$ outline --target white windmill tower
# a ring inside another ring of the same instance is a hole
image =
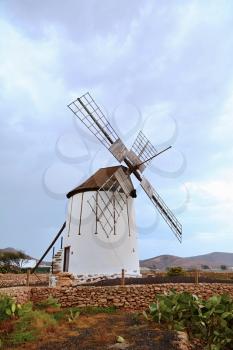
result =
[[[132,173],[139,181],[141,186],[180,242],[182,237],[182,226],[146,178],[141,175],[152,159],[171,147],[171,146],[159,152],[154,147],[142,132],[140,131],[131,149],[127,149],[89,93],[87,93],[68,105],[71,110],[113,155],[120,163],[124,162],[125,166],[121,165],[100,169],[86,181],[67,194],[69,200],[68,207],[67,219],[53,241],[37,264],[38,266],[64,230],[63,245],[60,250],[55,256],[55,271],[70,272],[74,275],[94,276],[99,275],[111,276],[120,274],[123,268],[127,275],[134,276],[140,275],[137,245],[136,228],[133,201],[137,196],[130,177]]]
[[[133,202],[133,198],[137,195],[128,173],[128,168],[121,166],[112,166],[114,167],[101,168],[85,182],[71,191],[66,195],[69,199],[66,232],[63,238],[64,250],[61,261],[63,271],[67,271],[77,275],[91,276],[100,275],[110,276],[120,274],[122,269],[126,270],[127,275],[134,276],[140,274],[137,250],[136,228]]]

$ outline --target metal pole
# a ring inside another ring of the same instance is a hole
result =
[[[168,147],[163,150],[159,152],[155,155],[141,163],[136,166],[138,167],[149,161],[153,159],[159,155],[163,153],[172,147],[173,146],[170,146]]]
[[[39,260],[35,266],[31,271],[31,273],[35,273],[34,272],[39,265],[42,261],[44,258],[48,253],[55,243],[63,231],[66,225],[66,222],[64,222],[61,228],[57,234],[54,239],[49,246],[45,252]]]

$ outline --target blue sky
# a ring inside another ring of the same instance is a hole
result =
[[[88,90],[102,107],[109,119],[129,147],[141,128],[157,148],[172,144],[172,150],[154,160],[153,166],[147,169],[145,174],[168,205],[176,214],[183,225],[183,244],[179,244],[166,224],[160,219],[144,194],[140,192],[136,201],[136,210],[139,234],[140,257],[145,258],[163,254],[187,256],[216,251],[232,252],[233,242],[233,142],[233,5],[232,1],[91,1],[56,1],[2,0],[0,4],[0,110],[1,122],[0,135],[1,193],[0,202],[1,224],[0,247],[12,246],[22,249],[36,257],[43,252],[65,219],[67,203],[65,193],[102,166],[116,164],[112,156],[87,133],[75,120],[66,105]]]

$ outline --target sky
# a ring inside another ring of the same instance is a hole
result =
[[[155,159],[145,172],[146,176],[183,225],[183,240],[181,245],[135,181],[139,195],[135,202],[140,259],[166,254],[190,256],[217,251],[233,252],[233,117],[233,1],[169,1],[77,0],[58,1],[0,0],[0,182],[1,186],[0,207],[0,247],[14,247],[25,251],[38,259],[47,247],[66,218],[67,202],[66,193],[91,175],[99,168],[116,164],[116,160],[97,140],[82,127],[67,106],[72,101],[88,91],[101,107],[109,121],[129,148],[141,129],[157,149],[172,145],[172,149]]]

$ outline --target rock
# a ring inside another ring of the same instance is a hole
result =
[[[124,343],[125,341],[125,340],[122,336],[118,336],[116,340],[118,344],[119,343]]]
[[[189,343],[188,336],[186,332],[179,331],[177,332],[178,340],[176,344],[178,345],[178,349],[181,350],[189,350],[190,348]]]

